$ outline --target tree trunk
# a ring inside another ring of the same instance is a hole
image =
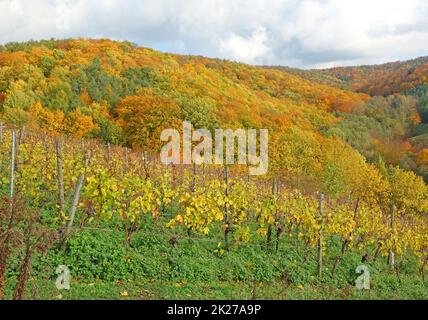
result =
[[[428,260],[428,256],[427,256],[422,264],[421,269],[420,267],[420,271],[423,282],[425,282],[425,271]]]
[[[271,224],[269,224],[267,233],[266,246],[268,250],[270,246],[272,241],[273,225]],[[278,191],[278,187],[277,178],[275,177],[273,177],[272,182],[272,194],[274,197],[276,196]],[[275,214],[276,216],[276,213]]]
[[[9,202],[9,214],[7,226],[4,236],[0,245],[0,300],[4,300],[4,294],[6,287],[6,275],[7,265],[10,253],[9,244],[13,225],[14,221],[14,184],[15,162],[15,153],[16,135],[14,131],[12,131],[11,161],[10,179]]]
[[[230,247],[229,249],[229,239],[230,227],[228,226],[226,227],[225,228],[224,234],[225,250],[228,251],[229,251]]]
[[[9,245],[6,241],[0,245],[0,296],[0,300],[3,300],[4,298],[5,291],[6,287],[6,272],[9,255]]]
[[[309,244],[309,240],[306,240],[304,244],[303,260],[303,264],[304,263],[308,262],[309,256],[309,250],[310,252]]]
[[[334,265],[332,271],[332,276],[334,277],[336,273],[338,267],[341,261],[343,260],[344,256],[348,249],[350,244],[351,244],[351,240],[345,240],[344,239],[342,246],[341,253],[335,260]],[[359,199],[358,199],[355,206],[354,213],[354,221],[357,222],[358,212],[360,201]],[[352,235],[353,235],[353,231],[351,231],[349,235],[349,239],[351,239]]]
[[[283,233],[283,229],[279,227],[278,227],[276,235],[276,242],[275,251],[277,255],[279,251],[279,245],[281,234]]]
[[[341,253],[335,260],[332,271],[332,277],[334,277],[336,273],[337,269],[345,254],[347,250],[350,243],[350,241],[348,240],[344,240],[342,246]]]
[[[377,246],[373,256],[374,261],[375,260],[377,259],[382,248],[382,244],[380,243],[379,242],[378,246]]]
[[[26,238],[25,245],[26,247],[24,260],[21,269],[17,284],[16,285],[15,290],[13,296],[13,300],[23,300],[24,298],[25,289],[25,285],[27,281],[31,265],[31,243],[32,223],[30,222],[27,233]]]
[[[268,250],[271,244],[272,234],[273,230],[272,232],[273,227],[272,224],[269,224],[267,232],[266,247]]]

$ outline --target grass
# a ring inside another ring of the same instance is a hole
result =
[[[46,253],[33,258],[30,278],[26,286],[25,299],[62,300],[123,299],[176,299],[185,300],[212,299],[216,300],[253,299],[279,300],[284,299],[388,299],[417,299],[428,300],[428,282],[424,282],[419,273],[417,260],[409,253],[397,259],[398,275],[390,271],[383,256],[367,264],[371,273],[371,291],[357,291],[354,284],[357,277],[355,270],[361,263],[362,252],[354,250],[347,253],[340,265],[335,276],[331,277],[331,267],[340,250],[340,239],[329,239],[325,252],[325,264],[324,275],[321,279],[317,277],[316,253],[313,248],[306,253],[302,242],[284,235],[277,254],[273,245],[266,249],[265,239],[253,237],[249,243],[233,246],[229,252],[222,252],[222,232],[220,228],[211,230],[210,237],[191,234],[191,239],[183,238],[175,249],[170,243],[171,231],[166,229],[162,222],[146,221],[139,232],[135,234],[129,246],[124,246],[125,233],[119,229],[117,220],[106,223],[94,222],[86,226],[94,229],[77,229],[64,250],[53,248]],[[15,252],[8,264],[6,298],[10,299],[21,266],[22,253]],[[60,291],[55,287],[56,269],[60,265],[67,265],[71,271],[71,289]],[[48,206],[40,209],[46,221],[50,222],[57,213],[54,207]]]
[[[177,249],[169,245],[169,235],[161,232],[155,224],[148,223],[145,228],[135,235],[129,247],[123,245],[124,233],[112,229],[108,231],[80,231],[71,238],[65,251],[52,249],[45,255],[34,257],[30,281],[27,282],[26,299],[58,300],[127,299],[176,299],[185,300],[212,299],[216,300],[253,299],[281,300],[286,299],[339,299],[428,299],[428,283],[423,281],[418,272],[414,257],[407,255],[398,261],[399,277],[389,271],[384,257],[370,263],[372,291],[359,291],[355,289],[354,282],[357,276],[355,272],[356,267],[361,264],[361,253],[351,251],[342,262],[335,277],[331,277],[331,267],[339,248],[339,243],[333,239],[329,242],[323,279],[316,278],[316,255],[314,251],[310,251],[306,262],[303,257],[304,248],[302,244],[293,239],[283,238],[278,254],[272,248],[267,250],[261,239],[254,239],[251,243],[232,248],[230,252],[220,253],[216,238],[210,241],[196,240],[181,240]],[[64,264],[70,268],[72,276],[71,289],[59,291],[55,286],[56,274],[56,266]],[[21,258],[16,254],[9,264],[7,298],[11,297]]]
[[[197,300],[201,299],[220,300],[249,300],[253,299],[270,300],[345,300],[353,299],[360,300],[368,300],[383,299],[387,300],[410,299],[428,299],[428,287],[416,279],[406,279],[404,283],[398,286],[393,290],[382,285],[370,291],[358,291],[351,285],[341,288],[337,288],[326,285],[322,286],[316,285],[293,285],[286,287],[279,283],[262,283],[257,285],[256,293],[254,295],[254,286],[248,283],[238,282],[217,282],[211,283],[201,282],[197,283],[175,282],[133,282],[109,282],[98,280],[91,282],[72,281],[70,290],[59,291],[55,286],[55,281],[48,279],[36,279],[32,278],[27,285],[26,298],[40,300]]]

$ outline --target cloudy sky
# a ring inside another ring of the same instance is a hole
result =
[[[344,65],[369,64],[412,58],[428,54],[428,1],[424,0],[102,0],[0,0],[0,43],[33,39],[78,37],[107,38],[132,41],[140,45],[168,52],[209,56],[229,59],[253,64],[282,65],[305,68],[317,68]]]

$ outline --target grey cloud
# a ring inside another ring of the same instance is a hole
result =
[[[309,68],[321,64],[330,64],[336,61],[346,62],[347,61],[351,62],[356,60],[360,60],[367,58],[367,54],[362,51],[353,50],[344,48],[321,48],[317,49],[307,48],[298,37],[294,37],[290,41],[277,46],[274,51],[276,57],[280,57],[288,61],[293,61],[296,67]]]
[[[423,43],[428,43],[428,3],[424,0],[228,0],[108,0],[104,1],[88,0],[0,0],[0,43],[46,38],[89,37],[101,37],[132,41],[142,45],[165,51],[203,55],[224,58],[257,64],[279,64],[307,68],[349,64],[353,62],[367,63],[378,61],[408,58],[427,53]]]

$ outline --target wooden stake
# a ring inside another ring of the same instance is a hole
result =
[[[149,177],[148,172],[148,152],[146,151],[144,151],[143,162],[144,168],[146,179]]]
[[[229,194],[229,171],[227,166],[224,166],[224,181],[226,184],[226,189],[225,193],[227,197]]]
[[[20,130],[19,132],[18,143],[17,142],[18,145],[22,144],[25,137],[25,126],[23,126]]]
[[[196,180],[198,172],[198,168],[196,163],[194,163],[193,166],[193,173],[192,184],[191,191],[194,192],[196,191]]]
[[[3,122],[0,121],[0,170],[2,170],[3,166],[3,159],[4,161],[3,156]]]
[[[16,135],[15,131],[12,131],[12,137],[11,156],[11,163],[10,182],[10,198],[12,201],[14,194],[14,182],[15,164],[15,157],[16,139]]]
[[[111,149],[110,142],[108,142],[107,145],[107,161],[110,162],[111,158]]]
[[[227,203],[225,206],[225,214],[224,218],[225,228],[224,232],[225,250],[229,252],[229,244],[228,237],[231,230],[229,223],[229,207]],[[225,193],[226,198],[229,194],[229,171],[227,166],[225,164],[224,169],[224,181],[226,185],[225,192]]]
[[[273,224],[269,223],[268,230],[267,230],[266,249],[269,249],[271,244],[273,229]],[[277,178],[274,176],[272,179],[272,196],[276,196],[277,194]],[[276,213],[275,215],[275,220],[276,218]]]
[[[391,210],[390,222],[391,234],[392,235],[394,234],[395,220],[395,213],[396,209],[395,205],[392,205]],[[392,271],[393,270],[395,269],[395,254],[393,250],[391,249],[389,253],[388,259],[388,263]]]
[[[69,218],[64,235],[63,240],[66,240],[69,235],[70,235],[72,226],[73,226],[74,221],[78,205],[80,200],[80,196],[81,192],[86,176],[85,172],[82,172],[79,177],[76,185],[73,197],[72,205],[70,211]],[[85,157],[84,170],[89,166],[89,162],[91,157],[91,153],[88,151]]]
[[[324,203],[324,193],[320,193],[319,206],[319,212],[320,216],[321,226],[319,233],[318,245],[317,252],[318,250],[317,268],[317,272],[319,277],[322,277],[323,271],[323,228],[322,223],[323,223]]]
[[[4,143],[3,142],[3,122],[0,121],[0,144]]]
[[[58,185],[59,199],[60,211],[61,217],[65,212],[65,195],[63,177],[63,172],[62,151],[62,141],[63,140],[59,139],[56,141],[56,145],[57,167],[57,173]]]

